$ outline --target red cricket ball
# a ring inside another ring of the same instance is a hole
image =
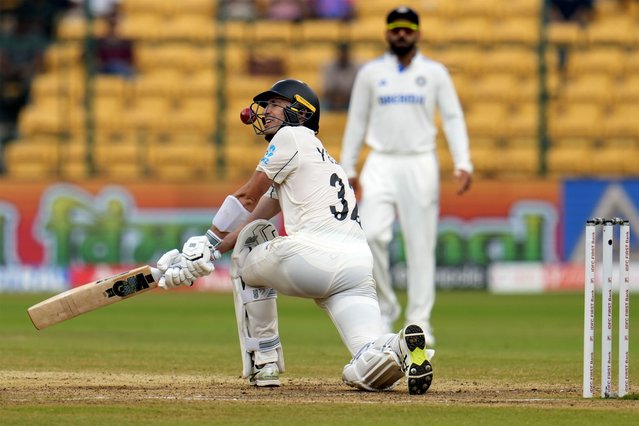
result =
[[[245,107],[240,113],[240,117],[241,121],[245,124],[251,124],[256,120],[256,116],[253,112],[249,107]]]

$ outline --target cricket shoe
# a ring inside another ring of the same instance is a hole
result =
[[[259,368],[254,367],[254,372],[249,377],[249,384],[260,387],[280,387],[279,373],[279,369],[276,363],[268,363]]]
[[[429,360],[434,355],[434,351],[426,349],[426,338],[423,329],[417,325],[413,324],[407,326],[401,330],[399,342],[402,366],[407,375],[407,381],[409,394],[414,395],[423,394],[430,388],[433,378],[433,371],[432,366]]]

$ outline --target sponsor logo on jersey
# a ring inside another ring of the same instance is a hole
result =
[[[392,94],[390,95],[383,95],[378,97],[378,101],[380,105],[410,104],[424,105],[425,101],[425,97],[421,95],[411,94]]]
[[[275,146],[271,144],[267,149],[265,154],[261,161],[264,165],[268,165],[270,161],[270,158],[273,156],[276,149],[276,147]]]

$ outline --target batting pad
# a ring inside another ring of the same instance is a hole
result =
[[[242,377],[247,378],[252,374],[254,363],[253,356],[259,357],[258,364],[276,362],[280,372],[285,372],[284,358],[278,332],[277,319],[276,299],[277,295],[274,289],[253,287],[247,285],[242,281],[240,273],[243,264],[250,251],[257,246],[278,236],[277,230],[271,223],[265,220],[257,220],[245,226],[239,235],[231,257],[231,266],[230,271],[233,288],[234,303],[242,358],[243,370]],[[261,337],[255,337],[255,324],[259,324]]]

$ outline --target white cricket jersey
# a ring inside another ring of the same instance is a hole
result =
[[[376,153],[408,155],[435,151],[437,129],[435,121],[435,110],[439,108],[450,151],[456,168],[472,172],[472,165],[470,159],[468,138],[462,109],[451,78],[446,68],[441,64],[425,57],[418,52],[408,67],[402,68],[395,55],[388,53],[364,65],[358,74],[353,87],[349,109],[341,156],[341,163],[350,178],[356,175],[356,164],[361,147],[365,141]]]
[[[265,154],[256,169],[263,172],[273,181],[274,198],[279,199],[287,235],[310,236],[337,243],[365,243],[365,237],[361,228],[354,192],[349,185],[347,176],[342,168],[328,153],[312,130],[301,126],[286,126],[279,130],[270,142]]]

